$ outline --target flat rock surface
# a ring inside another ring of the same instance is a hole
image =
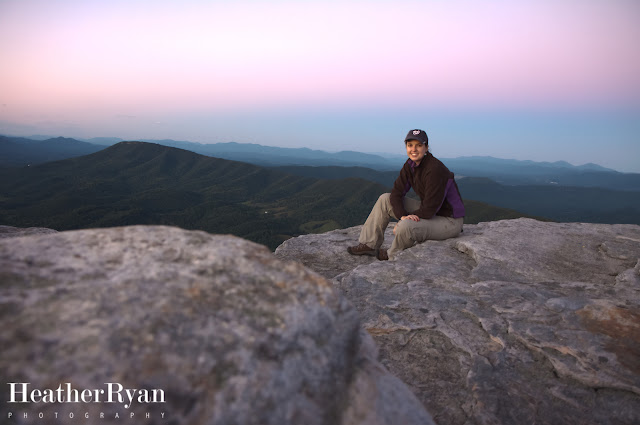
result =
[[[569,223],[543,223],[528,218],[467,225],[460,237],[441,242],[429,241],[401,252],[394,261],[380,262],[371,257],[352,257],[346,251],[347,246],[357,244],[360,226],[287,240],[276,251],[276,257],[295,259],[331,279],[361,313],[363,324],[380,347],[381,362],[411,387],[439,424],[640,424],[640,226]],[[390,244],[392,235],[389,227],[385,246]]]
[[[160,226],[134,226],[17,237],[0,241],[0,337],[1,417],[15,424],[54,423],[237,424],[430,424],[432,419],[411,390],[377,361],[377,349],[369,334],[362,330],[357,312],[330,282],[295,262],[278,261],[265,247],[237,238]],[[163,390],[164,402],[149,403],[136,397],[133,402],[108,402],[52,403],[46,401],[12,404],[9,383],[30,383],[29,391],[70,386],[78,390],[108,390],[106,383],[116,383],[126,389]]]

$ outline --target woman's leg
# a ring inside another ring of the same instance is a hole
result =
[[[428,219],[422,219],[417,222],[410,220],[403,220],[399,222],[397,226],[394,240],[388,252],[389,259],[400,251],[427,240],[443,240],[458,236],[462,229],[464,219],[438,216]]]
[[[379,197],[364,225],[361,231],[359,242],[365,244],[371,248],[376,249],[380,247],[384,240],[384,233],[389,223],[391,218],[398,219],[394,214],[392,206],[390,202],[390,193],[385,193]],[[410,198],[405,197],[403,201],[406,211],[414,211],[420,207],[420,201]]]
[[[376,249],[380,247],[384,240],[384,233],[392,217],[395,218],[390,201],[390,193],[385,193],[380,196],[371,211],[363,226],[359,239],[359,243],[364,244],[371,248]]]

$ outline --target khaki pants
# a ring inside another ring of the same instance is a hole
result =
[[[399,221],[391,247],[387,252],[391,260],[397,252],[427,240],[443,240],[458,236],[462,230],[464,219],[438,216],[428,219],[421,219],[417,222],[408,219]],[[391,218],[400,219],[394,215],[390,200],[390,193],[385,193],[379,197],[361,231],[359,242],[367,245],[372,248],[380,248],[384,240],[384,233],[389,223]],[[420,208],[420,201],[404,197],[404,203],[405,209],[410,212],[415,211]]]

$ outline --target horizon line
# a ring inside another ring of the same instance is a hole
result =
[[[252,145],[279,149],[294,150],[299,150],[306,149],[312,151],[333,154],[344,152],[352,152],[378,156],[382,159],[386,159],[383,155],[390,155],[396,157],[404,157],[405,155],[399,153],[387,152],[375,152],[344,150],[339,151],[293,147],[286,147],[262,144],[251,142],[240,142],[234,141],[207,143],[188,141],[190,140],[160,139],[124,139],[120,137],[110,136],[100,136],[88,138],[83,138],[62,136],[40,135],[36,134],[28,136],[0,134],[0,136],[22,138],[37,141],[45,141],[59,138],[70,139],[99,146],[109,147],[122,142],[144,142],[149,143],[166,141],[195,144],[203,146],[212,145],[229,144]],[[625,174],[640,174],[640,172],[628,171],[622,171],[593,162],[589,162],[577,165],[565,159],[542,161],[538,161],[527,159],[506,158],[487,155],[464,155],[466,156],[446,157],[437,157],[442,160],[479,158],[488,159],[494,159],[504,161],[527,162],[535,164],[552,164],[564,163],[576,168],[580,168],[594,165],[603,169],[598,171],[605,172],[615,172]],[[104,145],[89,142],[94,139],[118,139],[113,143]],[[190,151],[200,155],[201,153]],[[166,146],[181,149],[173,146]]]

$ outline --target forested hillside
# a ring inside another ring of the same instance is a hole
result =
[[[217,233],[231,233],[274,248],[289,237],[305,233],[318,232],[362,224],[379,195],[389,190],[387,186],[357,178],[333,180],[297,176],[280,171],[243,163],[204,156],[180,149],[142,142],[123,142],[90,155],[28,167],[0,169],[0,223],[17,227],[39,226],[62,230],[142,224],[165,224]],[[523,216],[519,212],[467,201],[468,223]]]

